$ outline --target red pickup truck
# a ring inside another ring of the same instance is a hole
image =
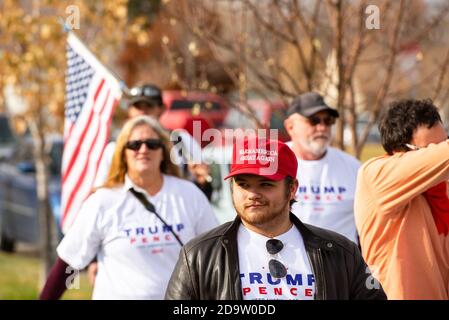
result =
[[[192,119],[203,119],[212,127],[217,128],[221,127],[228,112],[229,108],[224,99],[220,96],[210,92],[194,91],[163,90],[163,101],[167,108],[160,118],[161,124],[166,128],[172,130],[181,128],[185,128]]]

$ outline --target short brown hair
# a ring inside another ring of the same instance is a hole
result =
[[[410,151],[406,144],[411,143],[414,132],[418,127],[423,125],[430,129],[437,123],[443,123],[437,108],[433,103],[431,99],[417,100],[407,99],[409,100],[401,100],[392,102],[386,111],[382,114],[379,125],[379,130],[381,137],[381,142],[383,147],[388,154],[391,155],[395,152],[403,152]]]

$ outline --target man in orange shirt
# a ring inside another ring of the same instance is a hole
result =
[[[355,217],[363,255],[374,275],[381,283],[389,299],[449,299],[449,202],[446,183],[449,179],[449,141],[437,109],[430,100],[404,100],[392,103],[382,118],[379,127],[383,146],[388,154],[368,161],[359,169],[355,201]]]

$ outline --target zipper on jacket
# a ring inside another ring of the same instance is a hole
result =
[[[238,275],[239,274],[238,267],[239,266],[238,261],[238,255],[237,253],[233,254],[229,251],[233,251],[229,248],[229,241],[228,239],[224,239],[222,243],[225,251],[226,251],[226,256],[228,257],[227,261],[228,265],[227,268],[230,276],[228,278],[228,282],[230,297],[232,297],[228,299],[235,300],[240,300],[244,298],[240,296],[241,294],[241,290],[239,294],[235,288],[236,284],[238,287],[238,283],[234,281],[241,281],[239,276]],[[236,264],[237,266],[237,271],[235,271],[235,267]],[[235,272],[237,273],[237,276],[234,275]]]
[[[321,248],[316,249],[314,248],[308,252],[308,257],[314,273],[315,281],[315,297],[314,295],[315,300],[324,300],[326,296],[325,287],[326,285],[326,281],[324,276],[324,272],[323,268],[324,266],[322,258]]]
[[[326,280],[324,270],[324,265],[323,261],[321,248],[318,248],[318,256],[319,268],[322,281],[322,300],[325,300],[326,298]]]

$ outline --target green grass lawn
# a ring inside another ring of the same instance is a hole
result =
[[[363,149],[362,151],[361,158],[361,162],[364,162],[369,159],[375,157],[383,155],[386,153],[385,151],[380,144],[366,144]]]
[[[362,163],[366,161],[371,158],[383,155],[386,153],[381,145],[382,144],[374,143],[368,143],[370,144],[365,144],[364,149],[363,147],[360,159]],[[350,154],[354,155],[354,152],[353,152],[351,147],[347,147],[346,152]]]
[[[0,300],[22,300],[37,299],[39,292],[39,280],[40,266],[39,259],[28,254],[11,254],[0,252]],[[92,288],[88,282],[86,274],[82,272],[79,278],[79,289],[75,289],[67,290],[61,299],[73,300],[76,299],[90,299]]]

